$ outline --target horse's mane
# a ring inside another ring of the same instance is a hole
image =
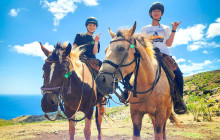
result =
[[[71,58],[75,60],[79,60],[79,56],[84,52],[85,52],[85,49],[80,46],[71,51],[70,56]]]
[[[141,43],[141,44],[145,49],[148,55],[151,59],[155,59],[155,52],[153,48],[153,44],[151,42],[147,41],[146,36],[142,34],[134,34],[133,37]]]
[[[72,63],[75,70],[76,72],[81,66],[82,62],[80,60],[80,58],[79,58],[82,53],[85,52],[85,49],[79,46],[80,47],[78,47],[71,51],[69,56],[70,56],[71,63]]]
[[[146,36],[147,35],[141,34],[134,34],[133,37],[140,42],[140,44],[144,47],[147,54],[153,62],[154,58],[155,60],[155,52],[153,48],[153,44],[149,41],[147,41]],[[126,35],[124,35],[126,31],[125,29],[119,28],[116,34],[117,37],[123,37]]]

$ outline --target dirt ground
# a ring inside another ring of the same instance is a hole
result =
[[[56,121],[58,122],[44,123],[37,123],[18,125],[6,126],[0,127],[0,140],[69,140],[68,131],[68,122],[64,121]],[[178,140],[189,140],[193,139],[212,140],[220,140],[220,117],[213,117],[213,122],[197,122],[193,121],[193,115],[181,115],[177,116],[183,128],[179,128],[174,125],[168,121],[167,126],[167,139]],[[103,140],[128,140],[132,139],[133,131],[130,116],[127,116],[127,119],[123,119],[119,117],[115,120],[113,117],[114,122],[110,117],[105,117],[107,120],[103,120],[102,129],[103,136]],[[154,134],[150,118],[146,114],[143,119],[141,135],[141,139],[149,140],[154,139]],[[75,140],[84,140],[83,128],[84,126],[84,121],[83,121],[76,124],[76,131]],[[92,135],[91,139],[96,140],[98,135],[95,124],[93,119],[92,126]]]

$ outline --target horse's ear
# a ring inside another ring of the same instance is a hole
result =
[[[113,33],[109,27],[108,29],[110,34],[113,39],[116,35],[114,32]]]
[[[130,38],[134,33],[136,29],[136,20],[134,24],[126,33],[125,33],[127,38]]]
[[[42,50],[47,57],[49,56],[50,51],[48,50],[43,46],[41,42],[39,42]]]
[[[70,43],[69,43],[65,50],[65,55],[68,56],[70,54],[72,47]]]

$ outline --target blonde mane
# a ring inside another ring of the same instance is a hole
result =
[[[144,48],[144,49],[151,60],[154,61],[155,59],[155,52],[153,48],[153,44],[151,42],[147,41],[146,36],[142,34],[134,34],[133,37],[140,42],[140,43]]]

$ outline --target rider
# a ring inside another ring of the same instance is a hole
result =
[[[175,62],[172,58],[171,54],[168,47],[171,47],[174,39],[175,33],[177,28],[181,22],[181,20],[178,24],[178,22],[171,23],[172,27],[172,32],[171,29],[167,26],[159,23],[164,12],[164,8],[163,4],[159,2],[154,2],[156,3],[153,3],[149,10],[149,15],[152,19],[152,23],[149,25],[143,27],[141,31],[141,33],[146,34],[146,38],[152,42],[154,46],[160,50],[162,57],[163,55],[168,57],[175,63]],[[176,65],[177,69],[173,71],[175,75],[175,80],[179,89],[179,92],[176,92],[176,94],[180,94],[181,102],[176,102],[174,98],[174,110],[177,114],[181,114],[185,113],[187,109],[185,104],[182,99],[183,97],[183,78],[182,73],[179,68],[177,64],[174,65]]]
[[[85,33],[78,33],[75,38],[73,45],[73,49],[74,49],[78,46],[79,46],[83,45],[83,48],[85,48],[85,52],[83,52],[84,55],[90,58],[96,58],[95,54],[96,55],[99,52],[100,48],[100,44],[99,40],[100,34],[95,37],[93,36],[95,35],[93,35],[95,31],[98,26],[98,20],[94,17],[88,17],[86,21],[85,25],[87,29],[87,32]]]
[[[98,73],[100,66],[101,68],[102,63],[98,58],[97,60],[95,55],[99,52],[100,48],[100,43],[99,41],[101,33],[94,37],[94,35],[93,35],[98,26],[98,20],[94,17],[88,17],[85,24],[87,31],[86,33],[78,33],[75,38],[73,45],[73,49],[80,46],[81,47],[85,50],[81,55],[80,57],[81,61],[88,62],[90,66],[93,70],[93,76],[96,76],[97,72]],[[98,96],[101,95],[98,91]],[[102,103],[104,102],[102,101],[101,101]]]

